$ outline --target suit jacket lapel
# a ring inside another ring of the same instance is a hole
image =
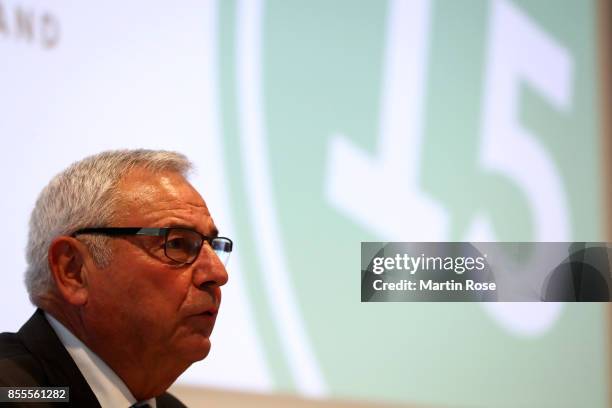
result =
[[[69,386],[69,396],[71,405],[77,406],[100,407],[97,399],[72,358],[59,339],[45,317],[42,309],[37,309],[33,315],[21,328],[17,334],[28,349],[39,361],[47,376],[50,386]]]

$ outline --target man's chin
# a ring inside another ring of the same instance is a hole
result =
[[[185,354],[189,356],[189,360],[192,362],[200,361],[207,357],[210,351],[211,347],[211,343],[209,337],[200,337],[195,341],[190,344],[187,350],[185,350]]]

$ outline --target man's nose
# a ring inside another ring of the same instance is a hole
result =
[[[194,284],[195,286],[203,289],[209,287],[218,287],[227,283],[228,279],[228,275],[224,265],[212,248],[208,243],[204,243],[196,260],[193,264],[194,271],[193,276]]]

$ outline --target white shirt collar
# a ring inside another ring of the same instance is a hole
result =
[[[115,372],[100,358],[63,325],[51,315],[45,312],[45,316],[68,352],[71,356],[85,379],[91,388],[102,408],[111,407],[123,407],[127,408],[137,402],[125,384]],[[153,398],[140,403],[148,403],[152,408],[156,408],[156,399]]]

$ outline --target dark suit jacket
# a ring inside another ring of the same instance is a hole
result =
[[[31,386],[51,387],[68,386],[70,403],[23,403],[19,405],[12,403],[6,406],[16,407],[17,406],[42,408],[47,407],[100,407],[100,404],[72,358],[65,348],[48,322],[41,309],[37,309],[30,319],[23,325],[17,333],[0,333],[0,386],[9,387],[24,387]],[[180,401],[167,392],[156,398],[157,408],[176,408],[185,407]]]

